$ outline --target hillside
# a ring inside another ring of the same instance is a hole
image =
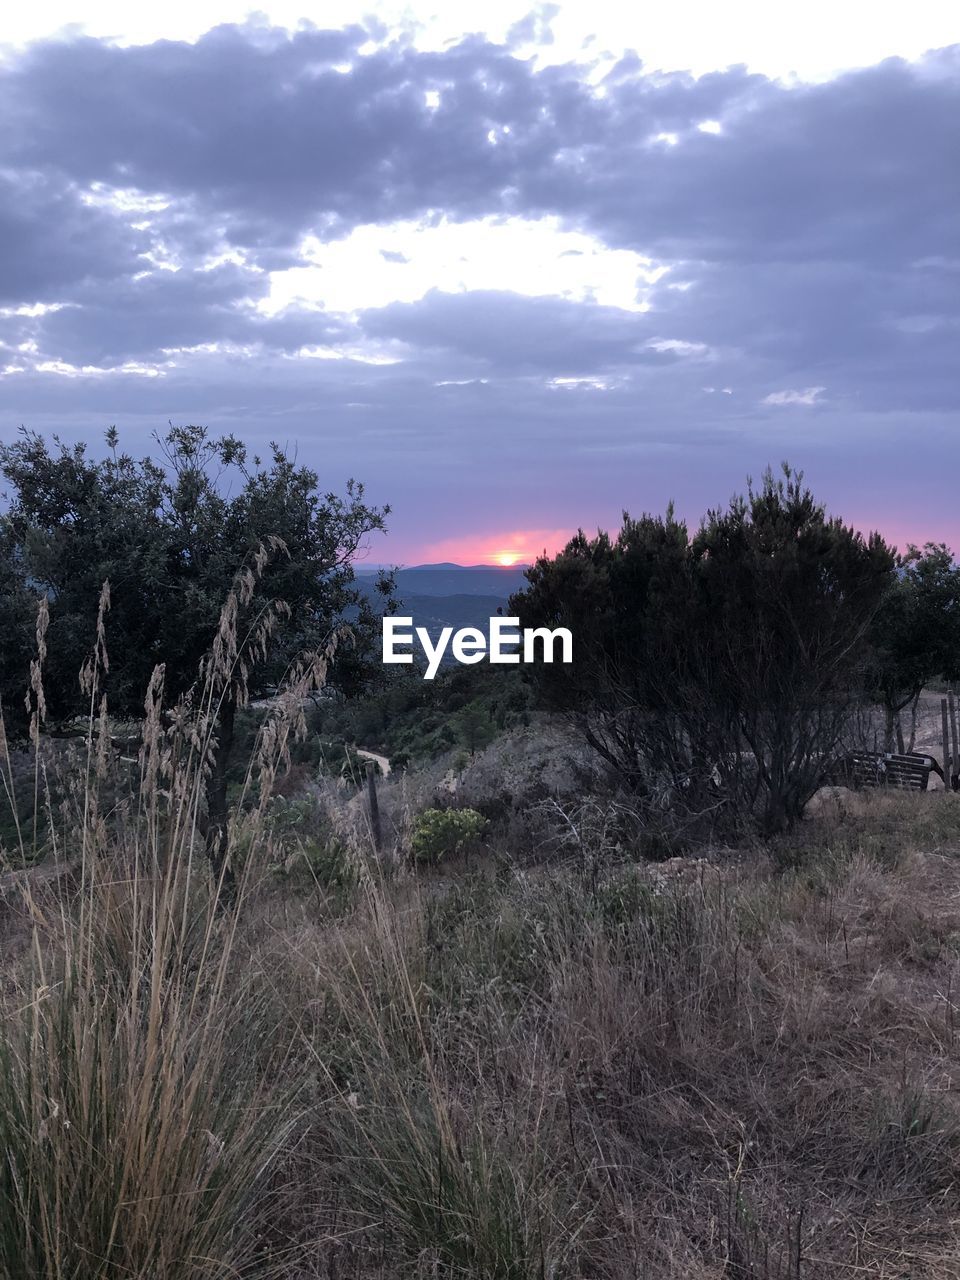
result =
[[[398,595],[433,596],[476,595],[492,596],[503,602],[513,593],[524,589],[527,584],[523,569],[518,567],[506,568],[494,566],[461,566],[450,564],[416,566],[397,570],[395,575]],[[364,577],[370,577],[369,573],[357,573],[362,586]]]
[[[491,617],[506,611],[510,595],[523,589],[527,584],[522,570],[482,566],[466,567],[441,563],[399,570],[396,574],[398,612],[413,619],[413,627],[425,627],[434,641],[442,629],[449,626],[454,628],[473,627],[486,631]],[[358,585],[376,604],[380,601],[371,574],[357,574]],[[448,649],[442,664],[449,667],[454,661]]]
[[[506,599],[500,596],[477,594],[431,594],[419,595],[407,592],[397,598],[397,612],[405,616],[412,616],[414,626],[426,627],[433,637],[442,626],[452,626],[456,628],[471,626],[486,630],[490,618],[506,607]]]

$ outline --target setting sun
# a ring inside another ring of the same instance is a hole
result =
[[[573,528],[509,528],[498,527],[469,533],[428,543],[417,549],[415,554],[421,562],[454,562],[461,565],[481,565],[499,568],[517,569],[533,563],[540,554],[553,555],[569,541],[577,531]]]

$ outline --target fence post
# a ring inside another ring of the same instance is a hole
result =
[[[367,760],[366,768],[367,787],[371,828],[375,850],[380,853],[382,845],[382,831],[376,783],[376,763],[372,760]]]
[[[940,720],[943,733],[943,790],[948,791],[952,790],[950,779],[950,731],[947,726],[947,698],[940,698]]]
[[[955,696],[951,688],[948,692],[948,703],[951,732],[951,744],[952,748],[951,763],[952,775],[955,775],[960,767],[960,750],[958,750],[958,725],[957,721]]]

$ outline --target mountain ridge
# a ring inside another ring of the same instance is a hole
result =
[[[398,572],[447,571],[467,572],[486,571],[508,573],[525,570],[532,567],[528,562],[518,563],[514,565],[482,564],[462,565],[455,562],[439,562],[411,565],[404,565],[394,566]],[[392,566],[355,566],[355,574],[360,575],[365,575],[388,571]]]
[[[396,595],[401,602],[405,596],[428,597],[446,597],[472,595],[496,598],[499,604],[505,605],[511,595],[527,588],[528,584],[523,567],[482,566],[459,566],[453,567],[424,565],[410,568],[400,568],[395,571]],[[373,575],[369,574],[358,575],[358,586],[367,591],[373,590]]]

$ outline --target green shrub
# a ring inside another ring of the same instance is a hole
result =
[[[475,809],[443,810],[431,808],[420,814],[415,821],[411,843],[411,850],[414,860],[419,863],[437,864],[443,857],[457,854],[469,843],[481,835],[488,822]]]
[[[546,1165],[536,1142],[529,1151],[517,1150],[505,1132],[488,1133],[474,1118],[466,1133],[457,1133],[448,1106],[440,1096],[411,1092],[408,1082],[392,1078],[371,1084],[374,1096],[361,1107],[338,1109],[331,1117],[332,1139],[343,1160],[341,1174],[349,1199],[385,1227],[392,1251],[416,1267],[430,1259],[432,1274],[489,1280],[533,1280],[568,1274],[566,1256],[577,1233],[558,1211],[562,1200],[559,1170]]]
[[[595,896],[602,920],[612,931],[625,931],[638,919],[653,919],[659,907],[653,886],[634,870],[625,875],[598,886]]]
[[[347,844],[333,833],[324,837],[306,841],[298,852],[316,886],[325,892],[333,895],[344,904],[348,903],[360,882],[358,868]],[[295,853],[287,863],[296,864],[297,858]]]

